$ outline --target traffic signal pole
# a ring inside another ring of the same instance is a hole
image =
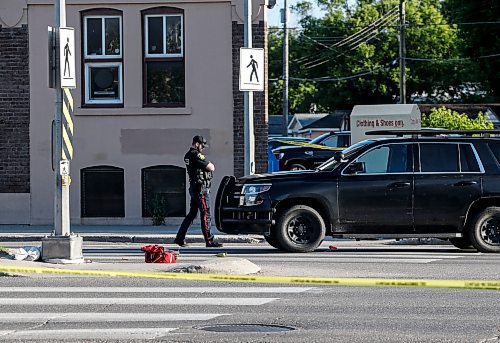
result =
[[[255,148],[254,125],[253,96],[253,91],[244,91],[244,175],[251,175],[255,173]],[[248,48],[252,48],[252,0],[244,0],[244,47]]]

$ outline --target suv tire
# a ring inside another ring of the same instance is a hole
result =
[[[464,237],[459,237],[455,238],[450,238],[449,240],[453,246],[454,245],[456,248],[463,249],[469,249],[474,248],[472,244],[468,238]]]
[[[326,230],[324,221],[320,214],[314,209],[308,206],[302,205],[295,205],[283,212],[280,216],[276,226],[276,238],[278,243],[284,250],[292,252],[307,252],[314,251],[320,245],[324,238]]]
[[[500,207],[488,207],[477,215],[471,224],[471,226],[469,231],[470,239],[473,245],[478,251],[486,253],[500,253]]]
[[[268,235],[264,235],[264,238],[268,244],[275,248],[279,250],[283,250],[276,237],[276,235],[274,231],[270,231],[272,232]]]

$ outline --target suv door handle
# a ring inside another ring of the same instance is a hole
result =
[[[411,183],[409,182],[395,182],[390,184],[386,187],[392,189],[397,188],[401,188],[410,187],[411,185]]]
[[[474,181],[471,180],[467,181],[461,181],[454,184],[454,186],[459,186],[459,187],[463,186],[467,186],[476,185],[477,183],[477,181]]]

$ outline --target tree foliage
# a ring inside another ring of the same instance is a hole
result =
[[[422,114],[422,126],[425,127],[440,128],[452,130],[471,130],[492,129],[494,128],[492,122],[486,119],[481,111],[474,120],[470,118],[465,114],[463,112],[462,114],[445,107],[441,107],[437,109],[435,108],[431,108],[431,113],[428,115]]]
[[[349,107],[359,104],[399,103],[399,54],[398,0],[315,0],[326,13],[321,19],[310,16],[311,4],[306,0],[297,5],[294,10],[301,15],[301,30],[290,30],[290,41],[289,68],[290,72],[289,93],[291,112],[308,110],[311,103],[316,103],[319,108],[330,111]],[[476,62],[463,56],[467,38],[461,26],[451,24],[455,19],[450,16],[448,3],[468,3],[470,0],[406,0],[406,64],[407,94],[428,102],[464,102],[477,101],[478,93],[486,87],[481,83]],[[272,81],[270,91],[270,109],[272,114],[281,113],[282,71],[282,31],[274,28],[269,36],[269,74]],[[498,67],[492,74],[500,72]],[[491,2],[496,0],[483,0]]]

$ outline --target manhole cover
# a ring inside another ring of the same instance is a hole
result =
[[[253,332],[264,333],[283,332],[295,330],[295,328],[291,327],[275,325],[253,324],[218,324],[214,325],[194,327],[197,329],[206,331],[217,332]]]

